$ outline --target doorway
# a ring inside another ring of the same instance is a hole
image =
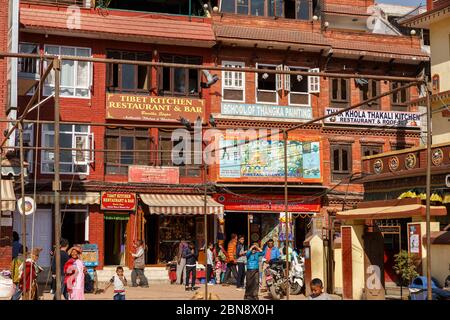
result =
[[[295,248],[298,249],[303,249],[304,247],[304,242],[311,228],[311,216],[309,215],[304,216],[300,214],[294,214],[296,213],[293,214],[294,220],[294,226]]]
[[[117,219],[111,218],[105,215],[104,225],[105,235],[105,265],[125,265],[126,261],[125,260],[126,245],[128,220]]]
[[[69,209],[61,210],[62,221],[61,230],[61,237],[67,239],[71,247],[75,244],[84,244],[87,239],[88,232],[85,231],[87,226],[86,221],[88,217],[88,211],[86,207],[81,209]]]
[[[225,245],[227,245],[231,238],[231,234],[244,235],[247,243],[248,239],[248,213],[244,212],[227,212],[225,216]]]

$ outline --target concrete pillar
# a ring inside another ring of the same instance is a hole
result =
[[[305,250],[305,283],[306,295],[311,295],[309,283],[312,279],[317,278],[321,279],[325,288],[327,287],[326,278],[326,265],[324,259],[324,251],[323,240],[317,235],[313,235],[304,240]]]
[[[420,260],[420,267],[418,271],[421,275],[426,276],[427,264],[426,259],[427,255],[426,242],[426,226],[426,222],[422,221],[424,217],[415,217],[412,222],[407,224],[408,240],[408,252],[418,256]],[[440,227],[439,222],[431,221],[430,224],[430,228],[431,232],[440,231]],[[417,247],[413,248],[414,246],[413,241],[414,243],[417,239],[419,242],[418,253],[417,251]]]

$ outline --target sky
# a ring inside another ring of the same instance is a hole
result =
[[[396,4],[412,6],[418,6],[419,4],[426,5],[426,0],[375,0],[375,2],[380,3]]]

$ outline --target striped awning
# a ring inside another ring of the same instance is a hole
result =
[[[100,204],[100,192],[87,192],[81,193],[77,192],[69,193],[62,192],[60,195],[60,203],[64,204],[75,205],[99,204]],[[55,203],[54,199],[54,195],[53,191],[48,193],[40,193],[36,194],[36,198],[35,200],[37,204],[53,204]]]
[[[1,211],[14,211],[15,207],[16,199],[14,191],[13,182],[12,180],[3,180],[2,178],[1,183]]]
[[[195,215],[204,215],[204,196],[200,195],[179,195],[157,194],[139,194],[142,201],[149,206],[151,214],[161,214],[174,215],[178,214]],[[209,196],[207,196],[207,207],[206,214],[215,214],[223,217],[224,208],[223,205],[215,201]]]

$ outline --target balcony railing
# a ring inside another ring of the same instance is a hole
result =
[[[40,4],[58,6],[63,6],[61,7],[74,5],[85,8],[89,8],[92,7],[95,1],[93,0],[23,0],[20,2],[24,3],[35,4]]]

